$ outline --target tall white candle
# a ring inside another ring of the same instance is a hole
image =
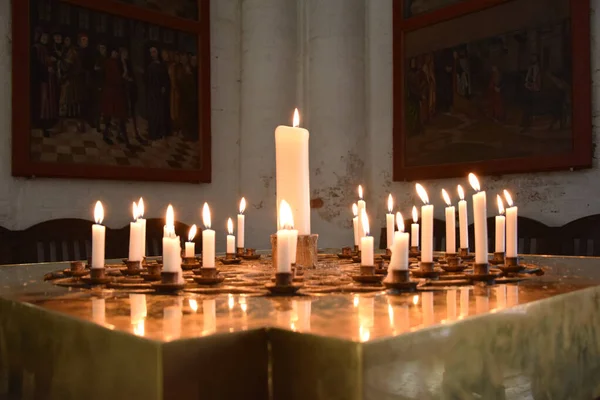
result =
[[[352,206],[353,216],[354,214],[353,220],[354,240],[354,244],[355,246],[359,246],[359,238],[360,240],[358,217],[358,207],[356,203],[355,202]]]
[[[361,216],[362,224],[364,231],[364,237],[361,238],[361,266],[374,266],[374,238],[371,236],[369,236],[369,223],[367,213],[363,208]]]
[[[226,240],[226,253],[230,254],[234,254],[235,252],[235,237],[233,234],[233,222],[231,218],[229,218],[227,224],[228,234]]]
[[[101,225],[104,217],[104,210],[101,202],[97,201],[94,211],[94,218],[96,223],[92,227],[92,263],[91,268],[104,268],[105,264],[105,226]]]
[[[162,241],[163,247],[163,270],[166,272],[177,272],[181,271],[180,252],[180,246],[179,237],[176,237],[174,225],[174,213],[172,205],[169,205],[166,213],[166,223],[164,229],[163,228],[164,236]]]
[[[294,229],[294,225],[292,224],[290,231],[290,235],[289,239],[290,243],[290,252],[291,262],[292,264],[296,264],[297,254],[298,234],[298,230]]]
[[[505,252],[505,223],[504,208],[502,199],[498,194],[497,199],[499,214],[495,217],[495,252],[500,253]]]
[[[191,258],[195,257],[195,242],[193,241],[197,233],[197,227],[194,223],[190,229],[188,235],[188,240],[185,244],[185,257],[187,258]]]
[[[517,224],[518,218],[518,207],[513,205],[513,201],[511,195],[507,190],[504,190],[505,199],[506,199],[508,207],[506,210],[506,257],[517,257],[518,249],[518,228]]]
[[[141,238],[142,234],[142,226],[138,219],[139,214],[138,207],[134,201],[133,203],[133,217],[134,221],[130,223],[129,255],[128,258],[129,261],[142,261],[143,254],[142,251],[142,242]]]
[[[448,207],[445,208],[446,235],[446,254],[456,254],[456,222],[455,207],[451,205],[451,200],[447,192],[442,188],[442,194],[445,201]]]
[[[468,218],[467,203],[464,198],[465,196],[464,191],[461,185],[458,185],[458,193],[460,199],[458,203],[459,221],[460,247],[462,249],[469,249],[468,228]]]
[[[419,248],[419,232],[418,215],[418,211],[415,205],[412,209],[412,214],[413,222],[411,225],[411,247]]]
[[[366,211],[366,203],[363,199],[363,189],[361,185],[358,186],[359,201],[357,202],[358,212],[358,228],[359,238],[362,238],[364,235],[364,230],[362,218],[362,210]],[[359,239],[359,250],[361,250],[361,242]]]
[[[487,224],[486,191],[480,191],[480,185],[476,176],[472,172],[469,175],[469,181],[471,185],[476,192],[473,196],[473,207],[475,236],[475,264],[488,264],[488,245]]]
[[[430,204],[427,193],[423,186],[417,183],[416,188],[418,194],[424,204],[421,209],[421,262],[433,262],[433,220],[434,206]]]
[[[301,235],[310,235],[310,196],[309,151],[309,131],[299,127],[299,116],[297,108],[294,113],[293,127],[283,126],[278,126],[275,131],[276,163],[277,205],[284,199],[289,203],[296,221],[296,227]]]
[[[204,203],[202,214],[205,227],[202,233],[202,241],[203,245],[202,252],[202,268],[215,268],[215,231],[210,229],[211,227],[211,216],[209,207],[207,203]]]
[[[244,213],[246,206],[246,201],[243,196],[240,202],[239,213],[237,216],[237,248],[245,248],[245,217]]]
[[[396,215],[396,222],[398,229],[398,231],[394,233],[394,239],[392,247],[392,253],[390,263],[387,270],[407,270],[409,265],[408,263],[409,241],[409,234],[404,231],[404,223],[402,215],[399,211]]]
[[[391,194],[389,194],[388,201],[388,209],[389,213],[386,216],[386,221],[387,243],[387,249],[391,249],[394,239],[394,224],[393,203],[393,199]]]
[[[141,199],[141,196],[137,205],[138,217],[137,221],[139,222],[142,227],[141,240],[142,258],[146,256],[146,219],[142,218],[144,217],[145,209],[145,205],[142,197]]]
[[[293,216],[290,205],[284,200],[282,200],[280,205],[279,212],[280,219],[279,220],[280,226],[277,232],[277,264],[276,269],[277,273],[291,273],[291,267],[292,259],[290,245],[291,231]]]

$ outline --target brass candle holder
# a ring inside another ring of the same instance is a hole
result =
[[[385,253],[381,255],[381,258],[387,261],[389,261],[391,258],[392,253],[390,249],[388,248]]]
[[[412,270],[413,277],[422,278],[437,280],[439,277],[440,273],[436,268],[436,264],[433,262],[425,262],[421,261],[419,264],[419,268]]]
[[[162,271],[160,275],[161,277],[160,282],[156,282],[152,283],[152,287],[158,292],[165,293],[174,293],[181,290],[185,287],[185,283],[179,281],[179,271]]]
[[[143,272],[139,275],[146,281],[156,281],[161,280],[161,274],[162,264],[154,263],[150,264],[147,264],[146,267],[147,272]]]
[[[182,257],[182,270],[193,270],[198,268],[202,265],[198,262],[198,259],[194,256],[190,257]]]
[[[461,259],[456,253],[450,254],[446,253],[445,259],[446,263],[440,264],[441,268],[445,271],[454,273],[463,271],[468,267],[464,264],[463,264]]]
[[[240,264],[241,260],[242,259],[237,257],[237,253],[226,253],[225,257],[219,259],[220,262],[225,265],[231,265]]]
[[[473,266],[473,274],[466,274],[467,279],[471,281],[478,282],[486,282],[490,284],[494,283],[495,279],[498,277],[497,274],[491,273],[488,263],[475,263]]]
[[[409,249],[409,257],[412,258],[416,258],[420,257],[421,254],[418,246],[411,246]]]
[[[142,265],[142,261],[136,261],[124,260],[124,264],[126,265],[126,269],[122,269],[121,272],[123,275],[130,276],[135,276],[140,275],[140,274],[143,270]]]
[[[475,254],[470,253],[468,248],[460,248],[458,254],[458,255],[462,260],[469,261],[473,260],[475,256],[473,255]]]
[[[354,250],[350,247],[344,247],[343,249],[342,247],[342,252],[337,254],[338,258],[343,259],[352,259],[354,254]]]
[[[490,264],[495,265],[503,265],[505,262],[505,253],[503,252],[495,252],[494,251],[492,260],[489,261]]]
[[[291,272],[279,272],[275,274],[275,283],[269,283],[265,285],[266,289],[273,295],[292,295],[296,293],[299,289],[304,286],[300,283],[294,283],[294,274]]]
[[[381,283],[385,275],[376,274],[376,266],[367,266],[361,265],[359,269],[360,274],[356,275],[351,275],[351,278],[356,282],[362,284],[381,284]]]
[[[361,254],[362,254],[360,250],[359,250],[353,255],[352,259],[354,263],[361,263]]]
[[[66,276],[77,277],[81,277],[86,275],[90,273],[90,272],[86,267],[86,263],[82,261],[75,261],[70,263],[70,268],[63,270],[63,274]]]
[[[250,248],[246,248],[244,251],[244,253],[240,255],[241,258],[245,260],[256,260],[260,259],[261,255],[256,253],[256,249]]]
[[[526,267],[526,266],[520,264],[519,257],[506,257],[504,265],[498,265],[498,267],[503,273],[510,274],[514,274],[519,273],[525,271]]]
[[[384,286],[389,290],[396,293],[401,292],[411,292],[416,290],[418,282],[410,280],[410,273],[408,269],[404,270],[391,270],[386,278],[383,282]]]
[[[236,256],[241,258],[244,254],[245,250],[243,247],[237,247],[236,250]]]
[[[219,274],[219,270],[215,267],[211,268],[202,267],[202,268],[194,270],[193,278],[196,283],[202,285],[216,285],[221,283],[224,281],[225,277]]]
[[[93,285],[101,285],[106,284],[112,281],[112,278],[107,276],[105,266],[100,268],[90,268],[90,276],[82,278],[85,283]]]

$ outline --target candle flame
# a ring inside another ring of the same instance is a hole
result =
[[[138,218],[143,218],[145,211],[145,207],[144,202],[142,197],[140,197],[138,204]]]
[[[166,226],[172,229],[174,229],[174,211],[172,205],[169,204],[167,209],[166,218]]]
[[[139,210],[137,205],[136,202],[133,202],[132,208],[133,220],[136,221],[137,221],[139,214]]]
[[[503,213],[505,212],[503,203],[502,198],[500,195],[497,195],[497,202],[500,216],[501,215],[505,214]]]
[[[392,213],[393,209],[393,198],[391,194],[389,194],[388,199],[388,210],[390,214]]]
[[[240,307],[244,313],[247,311],[247,305],[246,298],[242,296],[241,295],[238,301],[238,305],[239,303]]]
[[[363,226],[364,234],[365,236],[369,236],[370,230],[369,226],[369,222],[367,214],[365,210],[366,209],[361,209],[362,213],[361,217]]]
[[[421,184],[417,183],[416,185],[416,189],[419,196],[424,204],[429,204],[429,200],[428,195],[425,189]]]
[[[228,218],[227,225],[229,235],[233,235],[233,223],[231,218]]]
[[[359,199],[363,200],[363,190],[362,185],[359,185],[358,188]]]
[[[244,197],[241,198],[239,208],[239,213],[242,214],[245,212],[246,206],[246,201]]]
[[[292,229],[293,225],[293,216],[291,208],[288,202],[284,200],[282,200],[280,204],[280,229]]]
[[[203,224],[204,224],[206,229],[210,229],[211,227],[211,215],[209,207],[207,203],[205,202],[203,206],[202,215],[203,220]]]
[[[197,312],[198,308],[198,304],[196,300],[194,299],[189,299],[189,305],[190,309],[191,309],[195,312]]]
[[[416,206],[413,206],[412,210],[412,214],[413,222],[416,224],[418,221],[418,211]]]
[[[295,109],[293,119],[293,127],[299,127],[300,118],[298,109],[296,107]]]
[[[474,190],[478,192],[481,190],[479,181],[475,174],[471,173],[469,173],[468,177],[470,185],[471,185]]]
[[[418,305],[419,301],[419,295],[414,295],[412,301],[414,305]]]
[[[358,216],[358,208],[356,203],[355,202],[352,206],[352,210],[354,217]]]
[[[504,190],[504,196],[506,200],[508,206],[511,207],[513,206],[513,202],[512,198],[510,194],[507,190]]]
[[[197,233],[197,227],[194,223],[190,229],[188,235],[188,241],[191,242],[193,241]]]
[[[444,200],[448,206],[451,206],[451,200],[449,195],[445,189],[442,189],[442,195]]]
[[[458,185],[457,188],[458,193],[460,200],[464,200],[465,194],[463,189],[461,185]]]
[[[401,213],[402,212],[397,212],[396,215],[396,224],[398,228],[398,231],[403,232],[404,232],[405,227],[403,217]]]
[[[94,219],[96,224],[100,224],[103,222],[104,216],[104,212],[102,204],[100,201],[97,201],[94,211]]]

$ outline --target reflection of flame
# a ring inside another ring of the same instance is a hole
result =
[[[363,190],[362,185],[359,185],[358,187],[358,191],[359,197],[362,201],[363,198]]]
[[[367,236],[369,236],[370,230],[369,226],[369,222],[367,214],[364,208],[361,211],[361,218],[363,226],[364,235]]]
[[[238,301],[238,302],[242,311],[245,313],[247,312],[247,305],[246,298],[242,296],[241,295]]]
[[[413,206],[412,210],[412,214],[413,222],[416,224],[418,221],[418,211],[416,207],[417,206]]]
[[[503,212],[505,212],[503,203],[502,199],[500,195],[497,195],[497,202],[500,216],[501,215],[505,213]]]
[[[100,224],[103,222],[104,216],[104,212],[102,204],[100,201],[97,201],[94,211],[94,219],[96,223],[96,224]]]
[[[243,214],[245,210],[246,206],[246,201],[244,197],[243,196],[240,202],[239,211],[240,214]]]
[[[229,310],[231,310],[233,309],[235,305],[235,301],[233,296],[232,294],[228,294],[228,304]]]
[[[388,210],[390,214],[392,213],[393,209],[393,198],[391,194],[389,194],[388,199]]]
[[[506,200],[509,207],[511,207],[513,206],[513,202],[512,198],[510,194],[507,190],[504,190],[504,196]]]
[[[458,193],[460,200],[464,200],[464,198],[465,194],[463,189],[461,185],[458,185],[457,187]]]
[[[358,216],[358,208],[356,203],[355,202],[352,206],[352,210],[354,217]]]
[[[394,327],[394,313],[393,308],[391,304],[388,304],[388,315],[391,327]]]
[[[416,189],[417,193],[424,204],[428,204],[429,202],[428,194],[427,193],[425,189],[421,184],[417,183],[416,185]]]
[[[359,333],[360,341],[363,342],[367,342],[370,338],[370,331],[369,329],[364,327],[361,325],[359,328]]]
[[[396,222],[398,229],[400,232],[404,232],[405,227],[404,224],[403,216],[402,216],[401,212],[397,212],[396,215]]]
[[[419,295],[414,295],[412,301],[414,305],[418,305],[419,301]]]
[[[474,190],[478,192],[482,189],[480,189],[480,184],[475,174],[471,173],[469,173],[468,178],[470,183]]]
[[[197,227],[195,224],[190,228],[188,236],[188,241],[191,242],[192,242],[196,235],[197,231]]]
[[[143,319],[141,320],[139,320],[133,327],[133,331],[134,335],[142,337],[145,336],[145,320]]]
[[[296,108],[294,112],[293,121],[293,127],[299,127],[300,118],[298,109]]]
[[[209,207],[207,203],[204,203],[203,208],[202,215],[204,224],[206,229],[210,229],[211,227],[211,216]]]
[[[446,190],[444,189],[442,189],[442,195],[444,200],[448,206],[451,206],[451,200]]]
[[[189,299],[189,301],[188,301],[190,309],[195,313],[198,311],[198,304],[196,300],[194,299]]]
[[[353,305],[354,307],[358,307],[359,302],[359,298],[358,295],[355,295],[353,301]]]

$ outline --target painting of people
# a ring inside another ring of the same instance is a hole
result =
[[[120,1],[137,6],[146,8],[173,16],[189,19],[198,19],[198,0],[118,0]]]
[[[404,18],[408,18],[417,15],[436,10],[446,6],[458,3],[465,0],[404,0]]]
[[[199,132],[198,61],[198,39],[195,35],[80,7],[54,0],[30,0],[31,27],[30,76],[30,108],[31,112],[30,151],[32,161],[58,163],[181,169],[197,169],[200,162],[199,158],[201,143]],[[169,4],[182,4],[187,2],[170,0]],[[166,2],[147,0],[147,3],[162,4]]]
[[[447,23],[437,42],[443,44],[437,47],[428,44],[428,31],[418,39],[407,36],[407,52],[404,69],[405,92],[404,96],[405,162],[408,167],[458,163],[559,154],[571,151],[573,138],[571,90],[572,86],[571,25],[566,1],[552,0],[548,5],[556,8],[541,15],[532,7],[521,7],[519,16],[511,20],[499,14],[491,23],[469,24],[469,28],[459,32],[451,27],[465,26],[466,22],[459,19]],[[466,34],[474,39],[466,41]]]

